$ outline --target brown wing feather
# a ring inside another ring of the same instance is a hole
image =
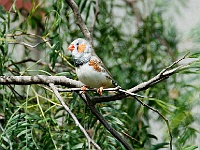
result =
[[[99,57],[94,53],[93,54],[93,58],[92,59],[96,57],[96,59],[98,63],[98,65],[101,69],[101,71],[106,72],[107,72],[108,76],[106,76],[107,78],[112,80],[114,86],[118,86],[118,85],[114,80],[111,74],[105,66]]]

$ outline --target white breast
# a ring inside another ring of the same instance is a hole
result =
[[[98,88],[102,86],[107,87],[113,87],[112,80],[108,79],[109,78],[105,77],[109,75],[105,72],[98,72],[93,69],[93,67],[88,65],[88,63],[84,64],[76,68],[76,73],[80,81],[85,84],[85,85],[90,87],[93,88]]]

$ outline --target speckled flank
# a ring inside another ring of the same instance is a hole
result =
[[[89,62],[89,66],[92,66],[94,69],[95,70],[98,72],[101,72],[101,68],[99,67],[98,62],[97,60],[90,60]]]

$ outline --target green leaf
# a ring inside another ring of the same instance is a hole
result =
[[[26,130],[21,130],[23,131],[18,134],[17,133],[17,137],[19,137],[25,134],[26,134],[30,133],[31,129],[24,129]]]
[[[192,54],[188,57],[193,58],[199,58],[200,56],[200,52],[197,52]]]
[[[155,135],[151,134],[146,135],[150,138],[152,138],[158,140],[158,139]]]
[[[169,143],[165,143],[167,142],[163,143],[160,143],[155,145],[151,148],[149,149],[152,150],[157,150],[163,148],[167,148],[168,145],[169,147]]]
[[[82,0],[82,3],[80,9],[81,14],[84,9],[88,0]]]
[[[188,147],[183,149],[184,150],[194,150],[198,148],[198,146],[192,146]]]
[[[72,150],[81,149],[83,148],[84,143],[80,143],[76,145],[71,148]]]
[[[57,43],[54,43],[51,49],[50,54],[50,60],[52,63],[52,68],[56,67],[55,66],[56,60],[57,62],[57,58],[59,55],[59,53],[57,49],[59,45],[59,41],[55,42]]]

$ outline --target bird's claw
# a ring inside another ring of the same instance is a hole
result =
[[[82,88],[81,86],[81,89],[84,95],[86,92],[87,86],[83,86]]]
[[[104,87],[103,86],[97,89],[97,93],[100,93],[98,94],[102,95]]]

